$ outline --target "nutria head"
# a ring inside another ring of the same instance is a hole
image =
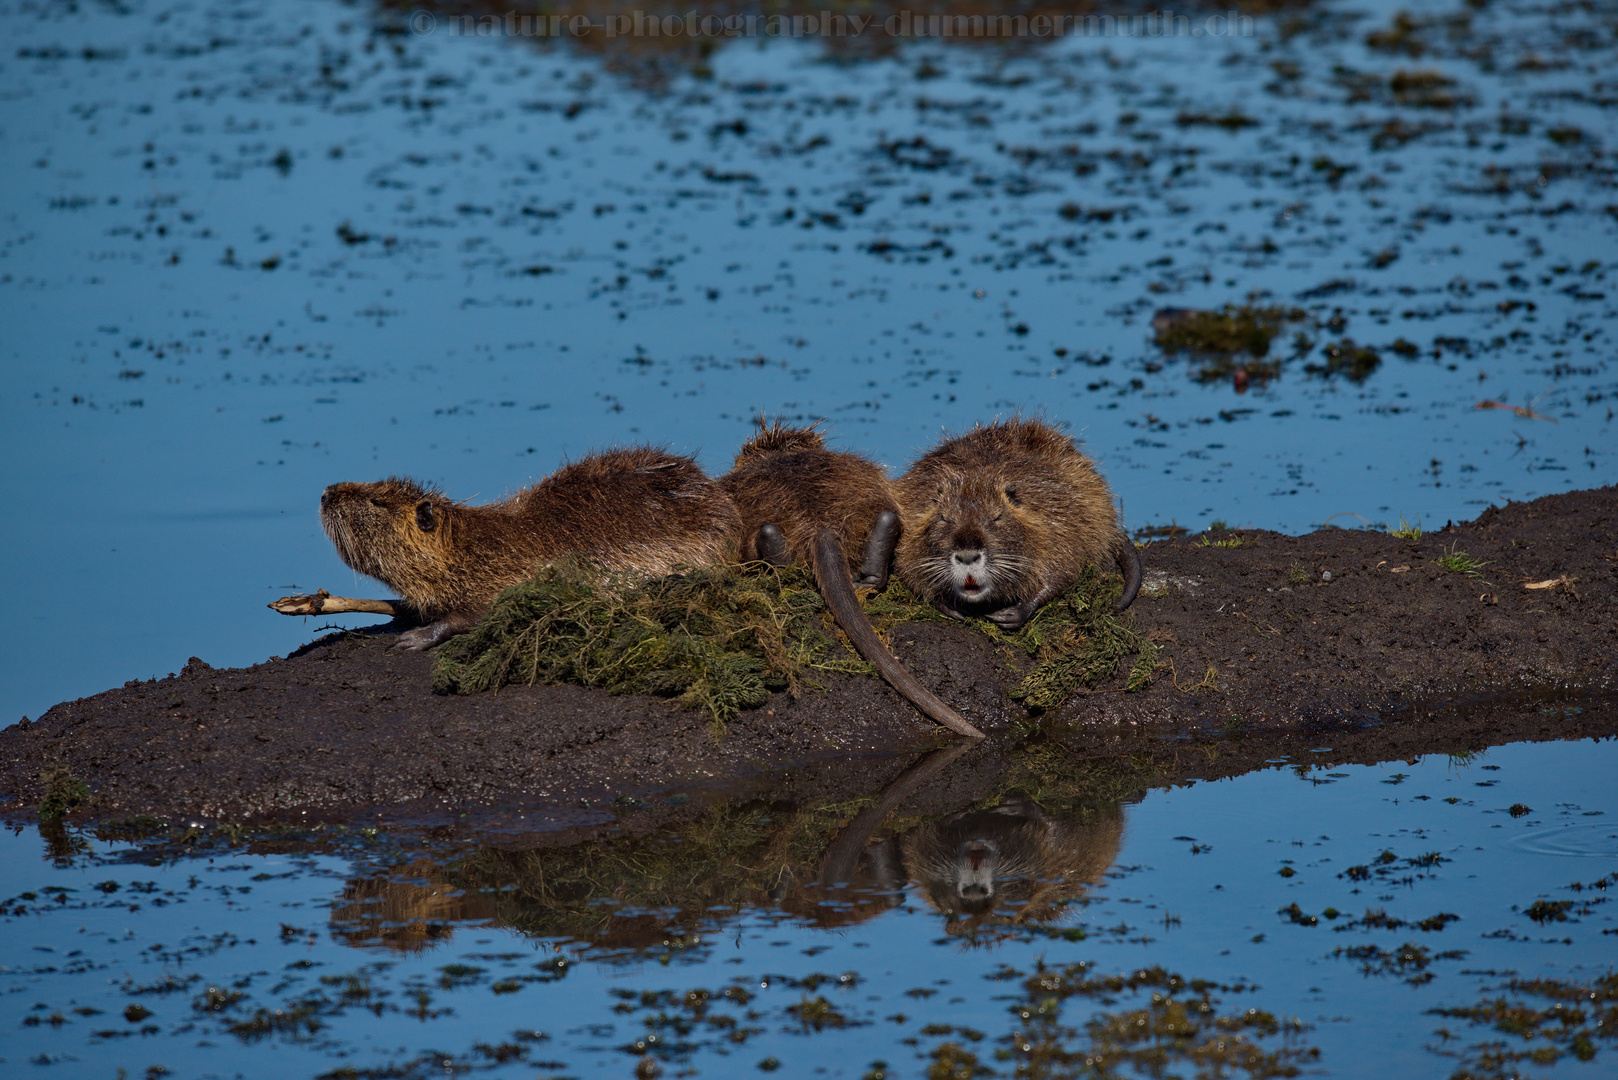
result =
[[[404,478],[393,477],[374,483],[337,483],[326,488],[321,495],[321,523],[343,561],[358,572],[375,577],[398,590],[403,598],[414,601],[412,586],[427,567],[443,568],[450,561],[452,528],[457,505],[436,490]]]
[[[992,610],[1012,605],[1038,591],[1042,581],[1034,572],[1042,546],[1037,535],[1039,519],[1025,503],[1023,484],[994,470],[963,471],[939,468],[932,477],[936,482],[932,504],[919,520],[906,522],[907,532],[913,530],[911,545],[920,549],[914,572],[927,583],[926,594],[962,611]]]
[[[941,444],[920,459],[894,486],[904,523],[895,565],[906,584],[949,612],[966,615],[987,615],[1010,627],[1021,625],[1037,606],[1076,580],[1083,563],[1105,560],[1117,546],[1117,518],[1108,487],[1070,438],[1041,422],[1021,419],[981,427]],[[997,615],[1011,608],[1027,608],[1011,614]]]

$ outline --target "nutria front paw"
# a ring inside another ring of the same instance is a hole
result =
[[[1008,631],[1015,631],[1021,628],[1032,616],[1038,606],[1030,602],[1025,602],[1021,604],[1005,608],[989,613],[986,617],[995,623],[1002,629]]]
[[[432,632],[433,628],[429,626],[414,629],[401,634],[391,648],[398,650],[419,651],[429,649],[438,643],[438,639]]]
[[[410,651],[423,651],[432,648],[453,636],[471,627],[472,619],[451,615],[424,626],[402,633],[391,648]]]

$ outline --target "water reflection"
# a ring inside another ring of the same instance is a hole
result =
[[[575,845],[541,833],[458,846],[446,829],[427,835],[147,832],[130,823],[87,829],[65,820],[0,840],[0,924],[27,931],[0,937],[0,1061],[72,1062],[80,1073],[257,1074],[272,1050],[288,1074],[372,1077],[603,1075],[842,1068],[844,1075],[1015,1077],[1382,1075],[1581,1075],[1618,1051],[1612,869],[1518,842],[1613,814],[1611,737],[1463,752],[1425,749],[1453,740],[1454,721],[1332,736],[1304,752],[1264,735],[1177,750],[1216,783],[1177,784],[1140,763],[1075,753],[1039,740],[1002,757],[983,745],[781,776],[727,804],[648,802],[625,813],[617,839]],[[1351,743],[1393,736],[1399,757],[1360,755]]]
[[[711,811],[703,821],[631,839],[538,850],[521,850],[492,845],[440,861],[421,859],[346,884],[330,915],[332,933],[342,943],[414,952],[449,939],[457,924],[502,926],[530,936],[564,937],[590,951],[610,953],[697,946],[717,921],[751,909],[783,912],[813,927],[836,928],[864,923],[916,899],[941,918],[946,934],[988,943],[1001,931],[1060,924],[1116,859],[1123,840],[1125,817],[1121,795],[1057,799],[1049,809],[1016,790],[920,814],[904,811],[917,792],[930,784],[949,790],[945,774],[952,763],[975,748],[963,743],[921,755],[873,796],[849,798],[846,792],[806,806],[759,802]]]

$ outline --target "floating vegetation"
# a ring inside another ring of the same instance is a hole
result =
[[[1219,994],[1239,994],[1252,988],[1185,978],[1156,966],[1121,975],[1096,975],[1086,962],[1057,967],[1039,966],[1030,976],[1009,970],[996,977],[1022,983],[1011,1010],[1019,1024],[1008,1040],[1010,1060],[1018,1064],[1017,1075],[1114,1077],[1170,1075],[1272,1077],[1294,1076],[1319,1059],[1319,1050],[1299,1040],[1308,1027],[1296,1019],[1284,1019],[1255,1007],[1222,1012]],[[1063,1011],[1070,1000],[1085,1020],[1064,1023]],[[982,1075],[962,1072],[941,1075]]]
[[[1456,82],[1436,70],[1422,70],[1408,71],[1400,68],[1389,80],[1389,89],[1395,102],[1401,105],[1419,108],[1452,109],[1473,104],[1472,98],[1455,90]]]
[[[1204,360],[1196,379],[1202,382],[1223,381],[1241,373],[1243,382],[1251,380],[1261,384],[1280,374],[1280,361],[1266,360],[1273,340],[1286,324],[1307,319],[1306,313],[1299,309],[1276,306],[1260,307],[1250,305],[1227,305],[1220,311],[1169,308],[1158,311],[1153,317],[1154,343],[1168,353],[1187,353]]]
[[[580,684],[618,693],[646,693],[672,697],[679,706],[706,709],[720,725],[743,709],[761,706],[772,691],[817,689],[816,672],[876,675],[842,639],[807,571],[754,564],[703,568],[626,587],[572,561],[544,568],[534,579],[501,593],[478,627],[445,645],[434,664],[434,689],[463,695],[511,684]],[[1050,603],[1015,634],[982,619],[966,624],[1034,661],[1010,696],[1033,709],[1051,708],[1112,674],[1126,656],[1137,656],[1126,686],[1138,690],[1150,681],[1157,649],[1110,611],[1117,590],[1092,566],[1070,590]],[[897,581],[864,604],[880,634],[903,622],[948,621]]]
[[[1436,977],[1429,967],[1437,960],[1462,960],[1468,955],[1466,950],[1451,950],[1435,953],[1425,947],[1411,943],[1406,943],[1396,948],[1385,949],[1373,944],[1336,948],[1331,955],[1344,957],[1360,963],[1362,973],[1368,976],[1394,976],[1413,986],[1423,985]]]
[[[1258,121],[1236,109],[1223,114],[1215,114],[1181,111],[1176,118],[1176,122],[1179,127],[1200,126],[1211,126],[1220,127],[1230,131],[1235,131],[1258,125]]]
[[[1497,1078],[1522,1076],[1525,1064],[1545,1069],[1570,1056],[1580,1062],[1593,1062],[1601,1049],[1612,1053],[1618,1034],[1618,972],[1608,972],[1587,983],[1550,979],[1513,979],[1502,987],[1502,993],[1471,1006],[1433,1009],[1428,1012],[1487,1029],[1490,1037],[1457,1051],[1439,1047],[1436,1051],[1461,1061],[1453,1077]],[[1439,1029],[1445,1048],[1456,1036],[1455,1032]]]
[[[1358,345],[1351,339],[1345,338],[1339,342],[1326,344],[1321,351],[1326,363],[1312,363],[1304,366],[1307,374],[1327,378],[1343,375],[1356,384],[1361,383],[1377,370],[1381,363],[1381,356],[1373,349]]]

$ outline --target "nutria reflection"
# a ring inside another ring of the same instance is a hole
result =
[[[698,947],[711,939],[716,926],[751,908],[773,907],[821,928],[862,924],[916,897],[942,916],[948,933],[1053,923],[1102,876],[1117,855],[1123,836],[1123,813],[1117,801],[1057,812],[1020,795],[923,819],[892,817],[956,791],[992,789],[994,775],[973,776],[971,785],[947,785],[949,767],[967,754],[982,753],[981,744],[962,741],[918,757],[850,818],[837,809],[857,796],[845,788],[808,807],[762,800],[712,806],[674,826],[641,835],[537,850],[485,847],[463,851],[444,863],[418,861],[384,875],[350,882],[330,912],[334,936],[342,942],[415,951],[446,939],[460,923],[502,927],[527,936],[613,953]]]
[[[348,880],[339,899],[334,902],[330,916],[336,940],[355,946],[380,946],[405,952],[416,952],[449,938],[457,924],[494,918],[493,904],[477,894],[434,879],[442,870],[429,860],[419,860],[381,876]]]
[[[1062,902],[1083,894],[1088,886],[1098,883],[1119,853],[1123,836],[1123,813],[1118,806],[1085,822],[1049,816],[1030,799],[1016,797],[990,809],[957,814],[924,825],[904,835],[901,842],[903,863],[930,905],[954,922],[979,921],[993,912],[1012,922],[1042,922],[1057,917]]]

